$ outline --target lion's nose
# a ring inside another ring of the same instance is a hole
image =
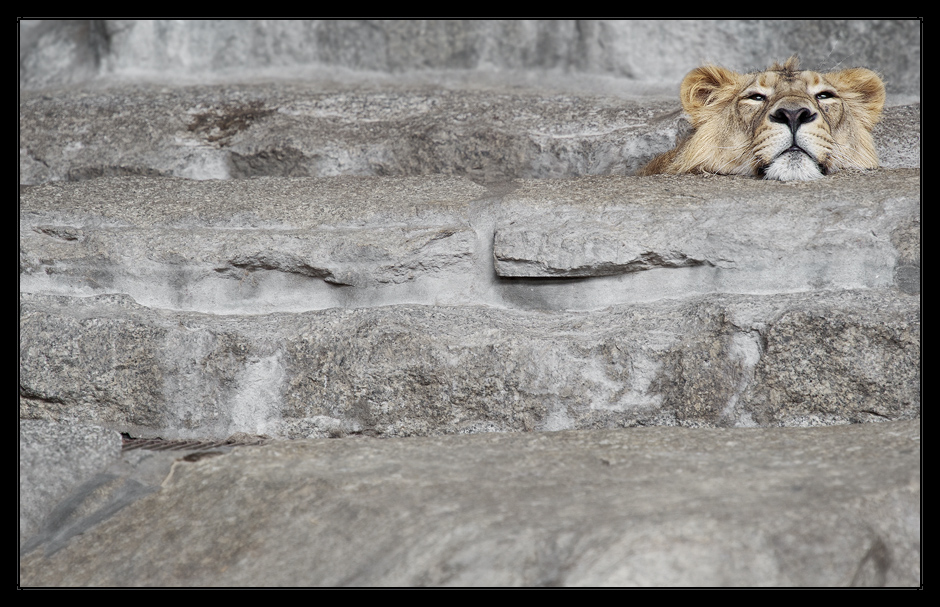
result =
[[[801,125],[811,122],[816,119],[817,115],[815,112],[811,112],[808,108],[802,107],[794,109],[779,108],[769,116],[771,121],[781,123],[788,124],[792,133],[795,133]]]

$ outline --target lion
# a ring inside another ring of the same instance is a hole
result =
[[[776,63],[765,72],[742,74],[711,64],[700,67],[687,74],[680,87],[682,107],[690,119],[693,131],[672,150],[657,157],[639,171],[638,175],[697,173],[742,175],[785,181],[804,181],[817,179],[841,169],[874,169],[880,165],[870,131],[880,118],[885,99],[885,87],[880,77],[871,70],[859,68],[823,73],[799,70],[799,59],[795,54],[782,64]]]

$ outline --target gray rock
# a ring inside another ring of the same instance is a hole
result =
[[[467,277],[478,273],[483,236],[472,229],[469,219],[474,203],[487,197],[487,190],[466,180],[440,177],[365,180],[360,178],[304,179],[256,179],[243,182],[194,182],[176,179],[107,179],[23,189],[20,262],[23,290],[83,295],[106,292],[127,293],[149,306],[229,313],[257,313],[282,310],[300,311],[323,307],[433,301],[458,303],[466,300]]]
[[[919,426],[913,421],[818,428],[734,429],[643,428],[528,434],[486,434],[441,438],[297,441],[242,448],[215,457],[164,459],[134,476],[153,490],[60,545],[38,543],[20,559],[22,586],[641,586],[915,586],[921,583]]]
[[[463,73],[464,81],[476,81],[481,73],[514,70],[504,81],[541,86],[563,80],[570,90],[579,75],[603,76],[638,83],[675,83],[705,59],[743,71],[761,69],[798,51],[806,68],[826,70],[863,65],[886,75],[889,91],[920,95],[921,23],[917,20],[617,20],[503,20],[499,21],[449,20],[360,20],[236,21],[95,20],[85,21],[22,22],[20,44],[20,86],[35,88],[99,76],[112,79],[160,79],[177,83],[243,79],[258,72],[296,78],[316,69],[334,68],[334,78],[355,79],[358,71],[371,81],[430,71],[437,80],[442,72]]]
[[[879,173],[877,180],[853,172],[832,177],[821,189],[811,185],[775,184],[746,179],[712,179],[677,180],[667,177],[629,182],[609,179],[528,182],[508,196],[503,205],[511,210],[497,226],[494,247],[495,266],[498,276],[534,278],[606,276],[690,267],[710,275],[717,291],[756,292],[885,286],[893,282],[892,269],[900,255],[891,237],[919,219],[919,180],[915,173]],[[690,272],[659,272],[649,280],[670,281],[669,276],[685,280]],[[675,295],[692,287],[684,280],[675,287]],[[630,282],[635,289],[642,278]]]
[[[478,181],[491,182],[520,177],[562,177],[586,174],[629,174],[672,145],[676,135],[676,102],[522,93],[515,91],[451,91],[439,88],[375,91],[292,83],[273,83],[235,86],[202,86],[168,89],[143,85],[24,94],[21,105],[20,181],[25,184],[126,175],[169,175],[199,179],[244,178],[258,176],[398,175],[465,174]]]
[[[22,92],[20,104],[20,182],[24,184],[81,180],[111,176],[175,176],[194,179],[352,175],[366,176],[465,175],[482,184],[517,178],[561,178],[588,175],[631,175],[656,155],[672,148],[683,124],[677,100],[678,79],[668,97],[634,98],[517,91],[507,87],[494,90],[449,90],[431,84],[421,88],[376,89],[313,83],[278,83],[177,87],[123,85],[105,89],[72,88],[54,92]],[[920,133],[918,105],[887,108],[884,127],[876,132],[882,165],[892,168],[919,167]]]
[[[907,105],[885,108],[881,120],[875,127],[872,132],[879,158],[880,166],[886,168],[920,167],[921,143],[920,128],[921,118],[921,108],[920,103]]]
[[[20,22],[20,584],[27,585],[916,585],[920,582],[919,416],[920,412],[920,46],[918,21],[447,21],[90,21]],[[797,50],[809,70],[865,65],[884,74],[890,103],[874,133],[883,169],[840,173],[811,184],[691,176],[625,177],[689,129],[676,101],[678,82],[705,57],[738,70],[761,69]],[[244,433],[305,440],[191,453],[133,451],[118,457],[116,430],[169,438],[220,438]]]
[[[75,84],[95,79],[100,72],[102,58],[110,53],[109,35],[109,24],[102,20],[24,20],[19,22],[19,69],[21,87],[34,88]]]
[[[918,299],[895,292],[870,290],[762,296],[718,295],[609,308],[589,314],[573,312],[548,313],[473,307],[396,306],[257,316],[217,316],[146,309],[124,296],[74,297],[21,295],[20,412],[21,417],[101,423],[137,435],[225,437],[237,431],[286,437],[333,436],[346,433],[391,436],[657,425],[716,426],[809,425],[918,417],[920,408],[920,324]]]
[[[916,417],[919,413],[919,304],[910,268],[919,266],[919,171],[882,170],[863,174],[846,172],[812,184],[771,183],[741,178],[670,177],[524,181],[489,189],[458,178],[346,178],[197,182],[164,178],[114,178],[24,188],[21,209],[21,416],[100,423],[125,431],[170,436],[226,436],[237,431],[295,437],[353,434],[405,435],[646,425],[805,425]]]
[[[920,183],[918,170],[881,170],[867,173],[843,172],[811,184],[766,182],[743,178],[685,176],[645,178],[605,177],[514,182],[503,188],[486,188],[460,178],[388,178],[254,179],[242,182],[197,182],[165,178],[113,178],[22,188],[20,238],[20,290],[68,295],[127,293],[142,305],[217,313],[257,313],[412,303],[435,305],[483,305],[526,309],[591,310],[611,305],[714,292],[757,293],[896,287],[907,293],[918,293],[920,257]]]
[[[35,534],[58,502],[77,486],[94,477],[120,456],[121,438],[117,432],[97,426],[78,423],[65,425],[45,420],[33,419],[21,419],[19,423],[19,530],[21,545],[23,540]]]

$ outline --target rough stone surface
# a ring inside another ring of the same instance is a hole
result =
[[[52,511],[55,505],[77,486],[92,477],[120,456],[121,438],[114,430],[78,423],[63,425],[52,421],[21,419],[19,423],[19,532],[21,541],[35,534],[44,520]]]
[[[461,174],[486,183],[519,177],[564,177],[587,174],[632,174],[655,155],[673,145],[679,116],[674,103],[585,96],[530,94],[510,91],[451,91],[433,88],[399,91],[324,90],[314,84],[278,83],[231,86],[222,85],[164,89],[152,86],[122,86],[118,88],[25,93],[21,105],[20,180],[26,184],[119,175],[171,175],[201,180],[262,176],[394,175]]]
[[[198,182],[165,178],[112,178],[22,188],[20,224],[20,290],[83,296],[126,292],[142,305],[217,313],[257,313],[412,303],[432,305],[481,305],[527,309],[597,309],[609,305],[716,292],[765,293],[895,287],[906,293],[919,292],[920,171],[880,170],[868,173],[842,173],[812,184],[771,183],[743,178],[663,177],[652,178],[600,177],[564,180],[523,180],[488,189],[463,178],[309,178]]]
[[[20,106],[20,184],[128,175],[175,176],[196,179],[250,178],[259,176],[402,175],[456,174],[487,183],[516,178],[561,178],[585,175],[631,175],[656,155],[672,147],[683,124],[675,91],[667,97],[634,98],[519,91],[510,89],[450,90],[427,84],[423,89],[380,90],[292,83],[164,87],[153,85],[122,85],[104,89],[65,89],[58,91],[22,92]],[[874,132],[883,167],[920,167],[919,104],[887,108],[884,125]]]
[[[20,410],[21,417],[106,424],[119,430],[171,436],[227,436],[235,431],[293,437],[362,434],[388,436],[658,425],[716,426],[808,425],[917,417],[920,409],[920,302],[908,295],[871,290],[773,296],[714,296],[613,307],[593,313],[536,313],[480,307],[393,306],[258,316],[218,316],[147,309],[123,295],[82,298],[21,295]]]
[[[819,188],[809,184],[775,184],[746,179],[695,179],[664,177],[621,181],[608,179],[529,181],[506,197],[505,205],[514,211],[496,226],[494,253],[497,274],[503,277],[578,277],[636,273],[661,268],[706,267],[714,270],[718,290],[762,292],[876,285],[872,281],[893,282],[890,271],[875,269],[893,267],[899,255],[891,236],[919,222],[919,172],[879,171],[878,176],[844,173]]]
[[[20,584],[28,585],[720,585],[907,586],[920,584],[919,418],[921,405],[920,30],[919,21],[90,21],[20,21],[19,170]],[[707,59],[741,71],[763,68],[798,51],[807,70],[865,66],[883,74],[888,104],[874,133],[881,169],[840,172],[811,184],[713,176],[629,176],[688,129],[676,93],[683,75]],[[132,451],[117,457],[117,430],[145,437],[220,439],[242,434],[274,436],[270,445],[184,453]]]
[[[446,296],[444,288],[430,289],[443,280],[466,280],[478,258],[478,237],[467,220],[473,202],[486,198],[486,189],[466,180],[430,177],[366,180],[359,178],[249,180],[237,188],[223,182],[194,182],[176,179],[101,179],[68,186],[51,185],[23,190],[21,266],[25,290],[85,295],[97,292],[126,292],[148,305],[218,312],[264,312],[344,305],[350,299],[368,301],[374,292],[386,295],[385,304],[397,298],[419,297],[421,284],[434,297]]]
[[[920,103],[886,108],[880,121],[873,130],[873,135],[879,155],[880,166],[887,168],[919,167],[921,151],[921,108]]]
[[[455,20],[451,21],[403,20],[248,20],[244,21],[116,20],[22,22],[20,44],[20,84],[32,88],[85,81],[98,77],[127,79],[145,76],[175,83],[210,79],[230,81],[258,71],[296,78],[308,77],[312,68],[334,67],[341,70],[334,78],[356,79],[356,72],[366,72],[369,79],[392,83],[408,74],[432,72],[436,80],[445,77],[476,81],[480,72],[514,71],[505,81],[541,86],[562,80],[570,91],[580,75],[599,75],[635,83],[675,83],[706,59],[744,71],[759,70],[798,51],[807,68],[826,70],[863,65],[887,75],[889,92],[919,95],[921,67],[921,23],[917,20],[636,20]]]
[[[695,429],[659,428],[379,440],[292,441],[237,449],[226,454],[189,457],[153,454],[145,471],[127,476],[152,490],[105,520],[62,542],[36,542],[20,559],[21,582],[26,586],[365,586],[369,585],[486,586],[907,586],[920,584],[920,478],[918,421],[815,428],[765,429]],[[116,489],[113,501],[125,499]]]
[[[98,423],[144,435],[223,437],[238,431],[276,436],[411,435],[656,425],[700,426],[807,425],[916,417],[919,413],[919,286],[919,171],[881,170],[868,173],[842,173],[814,184],[771,183],[741,178],[667,177],[655,178],[597,177],[572,180],[528,180],[487,188],[463,178],[309,178],[198,182],[167,178],[110,178],[23,188],[21,195],[21,415],[27,418]]]

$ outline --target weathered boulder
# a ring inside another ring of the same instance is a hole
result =
[[[451,91],[428,87],[422,90],[362,90],[291,83],[270,83],[238,86],[201,86],[169,89],[140,85],[115,88],[25,93],[21,106],[20,180],[26,184],[117,175],[169,175],[199,179],[241,178],[259,176],[400,175],[458,174],[489,182],[521,177],[564,177],[588,174],[631,174],[674,141],[679,117],[675,103],[597,97],[501,91]]]
[[[236,431],[295,437],[358,434],[398,435],[650,425],[794,425],[908,418],[919,414],[919,300],[919,210],[918,172],[883,170],[867,174],[841,174],[815,184],[766,183],[747,179],[683,177],[526,181],[491,189],[458,178],[348,178],[198,182],[160,178],[116,178],[24,188],[21,211],[21,289],[35,294],[21,296],[21,413],[24,417],[110,424],[119,429],[170,436],[225,436]]]
[[[899,285],[896,267],[917,264],[919,214],[919,173],[915,171],[881,171],[871,174],[845,173],[835,176],[820,187],[806,183],[769,183],[749,179],[656,177],[631,180],[608,178],[572,180],[528,181],[506,196],[500,222],[496,226],[494,246],[495,268],[500,277],[531,278],[566,278],[629,275],[630,288],[650,294],[678,296],[699,290],[760,293]],[[597,306],[606,299],[586,296]],[[696,274],[701,282],[688,280]]]

